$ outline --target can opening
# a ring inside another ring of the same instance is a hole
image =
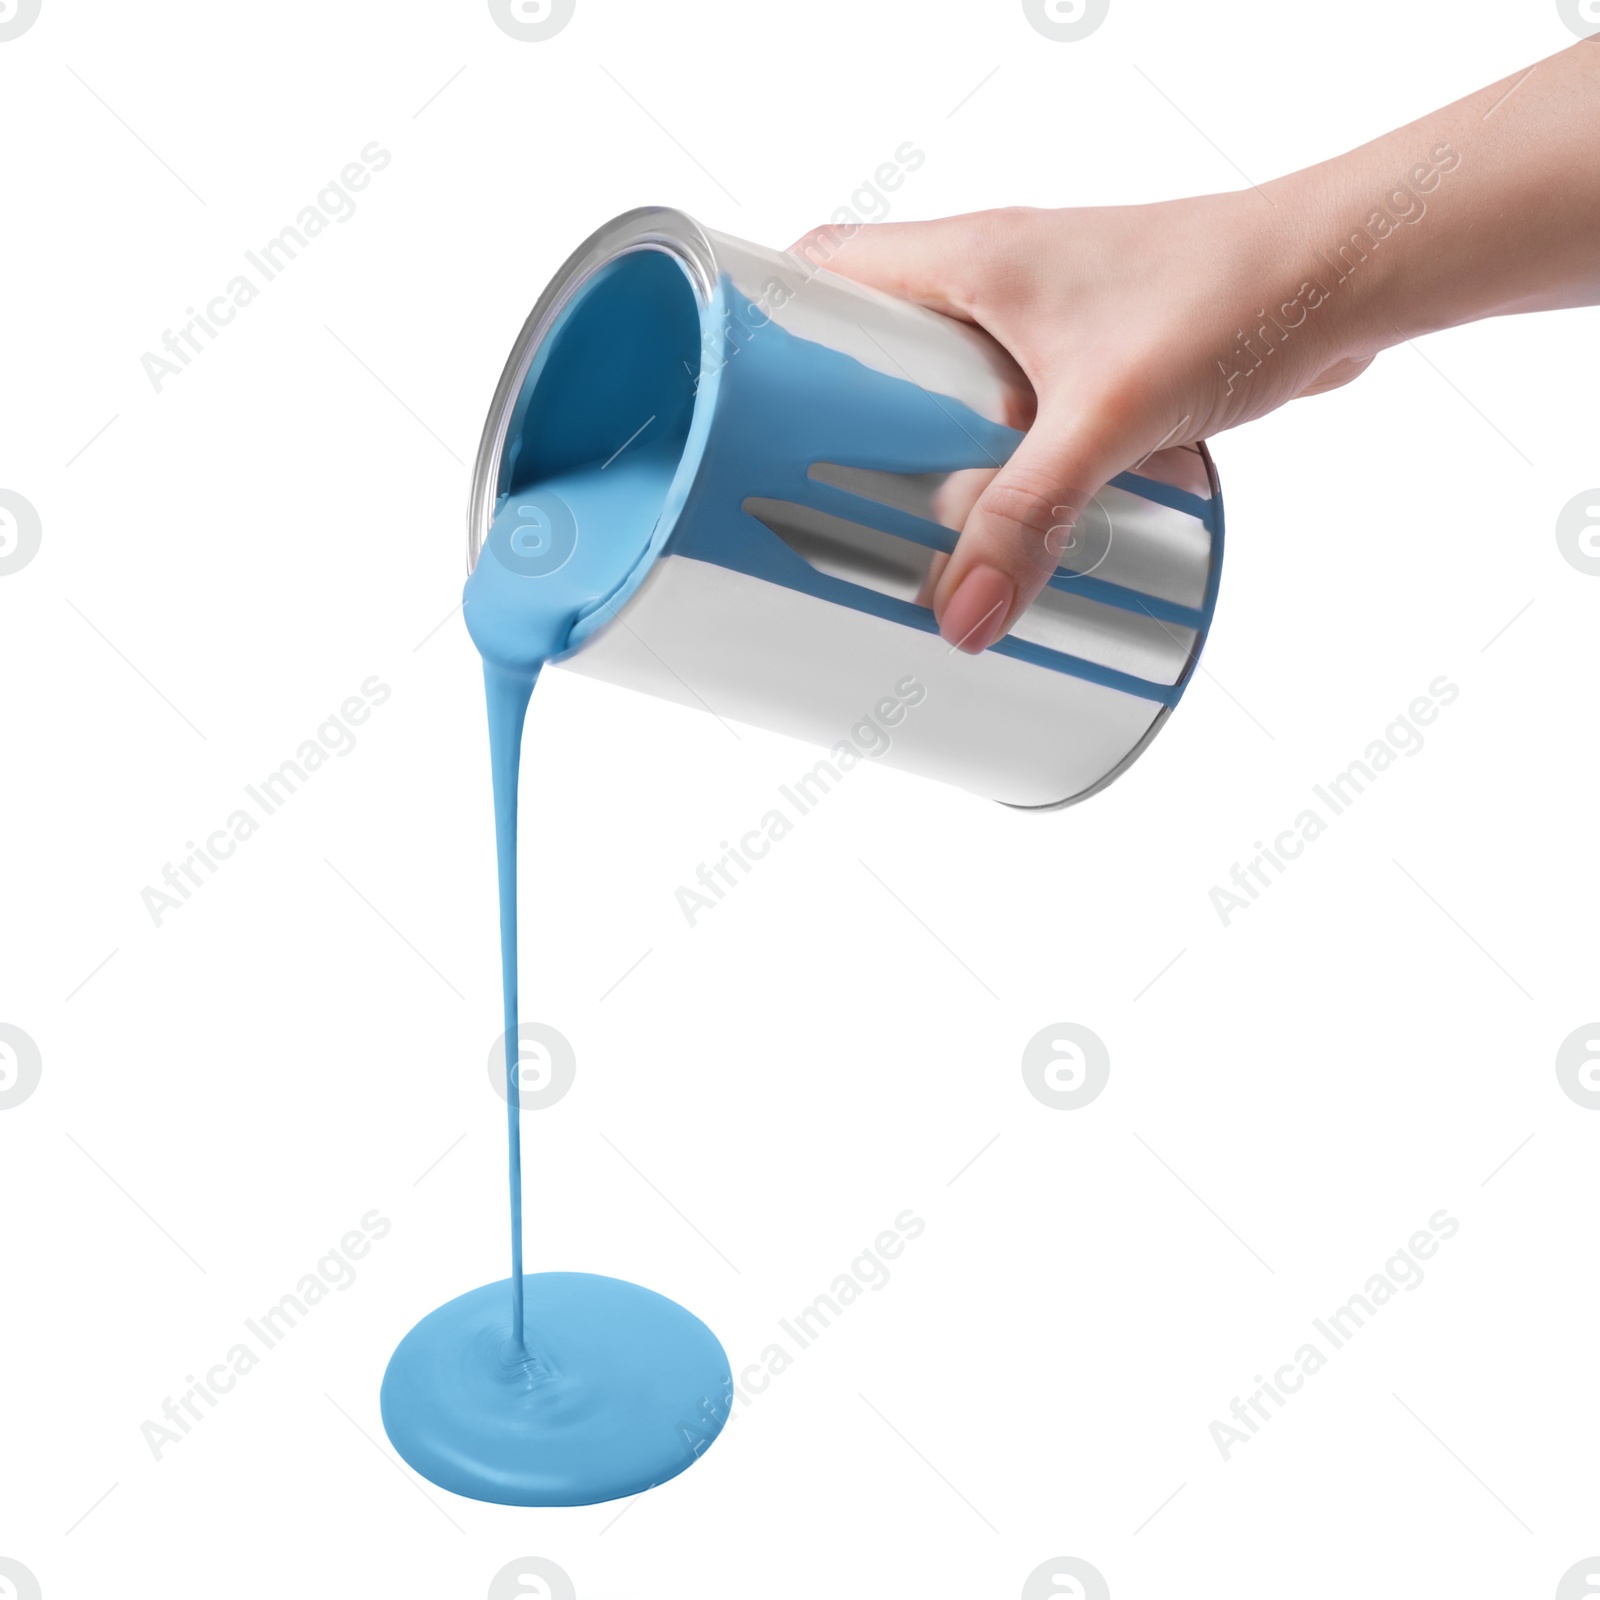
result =
[[[489,528],[466,588],[467,628],[487,661],[513,675],[528,677],[577,646],[612,616],[645,574],[684,497],[673,488],[680,471],[689,476],[701,343],[700,305],[692,281],[676,256],[644,246],[610,259],[581,281],[553,316],[533,351],[511,407]]]
[[[699,374],[701,339],[699,307],[692,282],[676,258],[657,248],[637,249],[603,265],[575,292],[536,354],[515,403],[496,489],[497,501],[546,480],[589,468],[605,471],[622,455],[647,452],[656,465],[651,477],[661,479],[650,522],[661,513],[672,476],[687,440]]]

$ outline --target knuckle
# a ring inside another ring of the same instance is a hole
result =
[[[835,224],[823,224],[809,230],[789,248],[788,254],[801,258],[815,267],[825,265],[846,243],[854,230],[847,230]]]
[[[1046,537],[1070,512],[1073,503],[1072,492],[1048,474],[1038,469],[1024,467],[1003,475],[984,494],[981,507],[985,517],[1022,541],[1029,557],[1043,553]]]
[[[1044,213],[1038,208],[1020,205],[1011,205],[991,209],[980,214],[982,226],[981,235],[985,243],[991,245],[1003,245],[1014,248],[1019,235],[1027,235]]]
[[[1160,368],[1158,364],[1136,361],[1114,369],[1104,376],[1094,419],[1102,437],[1119,437],[1134,428],[1160,404],[1163,388],[1151,375]]]
[[[1009,306],[1026,305],[1037,290],[1040,256],[1038,234],[1043,211],[1025,206],[1010,206],[979,213],[978,225],[973,231],[958,303],[977,320],[983,321],[982,312],[993,314]]]
[[[1021,296],[1036,272],[1035,253],[1030,246],[1040,210],[1015,205],[979,212],[962,219],[965,224],[959,252],[945,253],[943,294],[948,303],[969,319],[985,326],[995,313]]]

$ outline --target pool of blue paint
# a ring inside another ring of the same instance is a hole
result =
[[[385,1428],[410,1465],[435,1484],[458,1494],[495,1503],[525,1506],[578,1506],[633,1495],[680,1474],[720,1431],[733,1395],[727,1360],[711,1329],[670,1299],[624,1280],[581,1273],[549,1272],[526,1276],[525,1346],[510,1339],[511,1280],[480,1286],[429,1313],[406,1335],[390,1362],[380,1397]]]

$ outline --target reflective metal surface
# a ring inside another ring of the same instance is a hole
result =
[[[912,628],[880,612],[925,606],[947,551],[992,469],[901,475],[817,460],[807,471],[825,505],[752,496],[743,501],[753,539],[774,537],[816,572],[848,586],[843,603],[676,551],[672,539],[620,614],[561,662],[562,667],[833,747],[900,679],[913,675],[927,694],[896,728],[884,761],[1016,806],[1047,809],[1093,794],[1125,769],[1160,728],[1193,668],[1214,601],[1221,548],[1220,507],[1213,468],[1202,446],[1162,451],[1139,469],[1150,493],[1108,486],[1070,530],[1055,578],[1014,627],[1011,645],[975,657],[951,650],[926,623]],[[1035,397],[1010,356],[978,329],[872,291],[798,258],[706,230],[680,212],[648,207],[609,222],[569,259],[529,315],[497,387],[478,454],[469,513],[469,563],[477,558],[499,495],[508,421],[543,340],[563,309],[602,265],[631,250],[663,250],[680,263],[702,308],[703,361],[723,359],[711,306],[721,279],[788,331],[1015,428],[1032,419]]]

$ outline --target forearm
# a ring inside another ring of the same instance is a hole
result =
[[[1280,215],[1267,222],[1282,253],[1283,282],[1294,279],[1287,317],[1297,316],[1302,283],[1316,285],[1304,299],[1321,297],[1316,311],[1341,355],[1360,359],[1412,336],[1489,316],[1600,303],[1600,44],[1588,41],[1333,160],[1263,186],[1262,195]]]

